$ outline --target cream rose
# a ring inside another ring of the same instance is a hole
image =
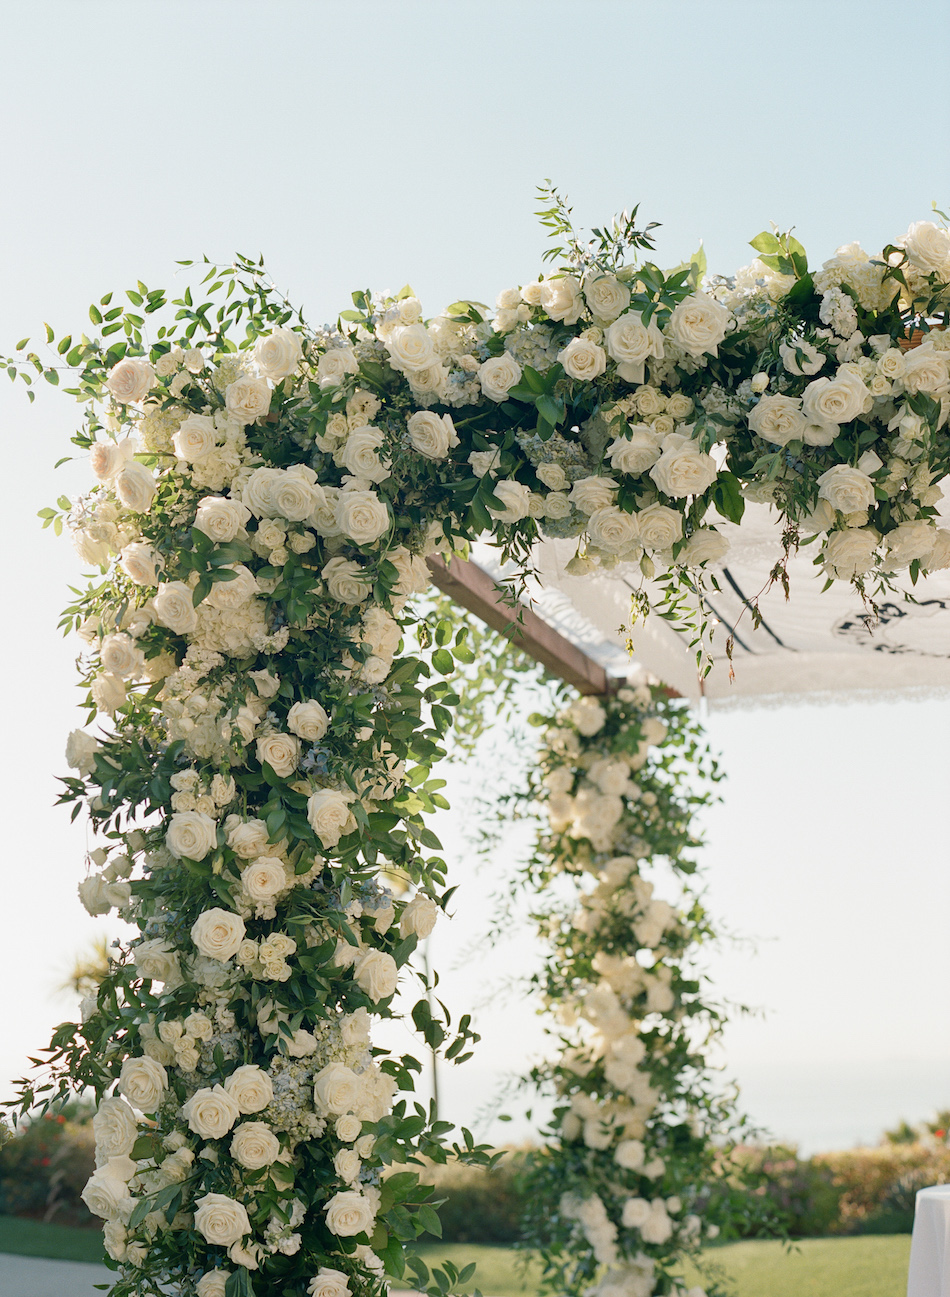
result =
[[[829,576],[840,579],[849,579],[856,575],[863,575],[875,566],[875,552],[881,540],[876,532],[868,528],[849,528],[831,533],[826,543],[823,555],[824,569]]]
[[[910,351],[906,357],[901,380],[906,391],[915,394],[921,391],[931,394],[945,394],[950,380],[947,353],[936,351],[932,346],[925,344]]]
[[[326,735],[330,724],[329,716],[320,703],[315,700],[293,703],[288,713],[287,720],[288,729],[308,743],[316,743]]]
[[[314,511],[318,500],[313,484],[306,476],[288,471],[284,471],[269,484],[269,495],[272,512],[279,517],[292,522],[302,522],[308,519]]]
[[[585,282],[583,291],[588,308],[596,319],[604,323],[613,322],[628,308],[631,296],[629,287],[612,276],[604,275]]]
[[[606,332],[605,343],[608,354],[617,364],[618,375],[627,382],[638,383],[643,382],[645,362],[651,355],[659,359],[664,357],[663,337],[655,323],[651,321],[649,325],[644,325],[639,312],[631,311],[625,313],[612,323]]]
[[[689,567],[701,566],[707,563],[720,564],[728,554],[730,549],[730,542],[717,531],[707,528],[698,528],[692,535],[680,551],[676,561],[681,565]]]
[[[127,1102],[118,1095],[101,1099],[92,1123],[95,1139],[97,1165],[115,1156],[130,1156],[138,1135],[138,1125],[134,1112]]]
[[[645,425],[630,425],[630,435],[616,438],[607,448],[607,455],[613,469],[626,474],[639,475],[648,471],[656,462],[659,457],[662,438],[651,428]]]
[[[132,951],[136,969],[141,977],[166,983],[178,983],[181,975],[178,954],[164,938],[154,938],[139,943]]]
[[[895,530],[885,535],[884,540],[887,550],[887,565],[890,570],[905,568],[913,561],[922,559],[933,550],[935,535],[935,527],[931,521],[923,519],[901,523]]]
[[[326,1211],[327,1228],[337,1236],[348,1237],[371,1232],[375,1221],[375,1211],[369,1199],[362,1193],[352,1190],[348,1190],[336,1194],[327,1204]]]
[[[231,1157],[242,1166],[251,1170],[257,1170],[274,1163],[280,1154],[280,1142],[269,1127],[264,1122],[244,1122],[236,1128],[230,1146]]]
[[[667,328],[668,333],[682,350],[694,358],[707,354],[717,355],[719,343],[723,340],[731,317],[726,307],[703,293],[694,293],[686,298],[673,309]]]
[[[581,292],[580,282],[576,277],[566,275],[547,279],[540,284],[539,303],[549,318],[569,325],[577,322],[584,310],[584,299]]]
[[[172,440],[173,447],[178,458],[189,463],[195,463],[207,457],[216,448],[216,431],[213,419],[209,416],[192,414],[183,421]]]
[[[165,843],[169,851],[178,859],[185,857],[197,861],[202,860],[217,844],[217,824],[210,816],[198,811],[185,811],[176,813],[171,816],[166,830]]]
[[[65,758],[68,766],[83,776],[91,774],[95,768],[95,755],[100,749],[100,743],[95,738],[78,729],[71,732],[67,739]]]
[[[666,506],[657,503],[649,506],[642,510],[636,515],[639,528],[639,538],[645,549],[657,551],[668,549],[678,540],[682,538],[683,519],[680,513]]]
[[[435,460],[445,458],[450,449],[460,444],[451,417],[448,413],[440,417],[431,411],[417,411],[407,420],[407,429],[411,445],[417,452],[427,458]]]
[[[227,1281],[233,1272],[217,1269],[212,1271],[205,1272],[198,1281],[196,1285],[196,1291],[197,1297],[226,1297],[226,1289]]]
[[[135,460],[128,460],[119,470],[114,479],[114,487],[117,498],[124,508],[136,513],[146,513],[152,503],[157,487],[151,472],[146,466]]]
[[[937,528],[934,537],[934,542],[930,551],[922,559],[922,567],[927,571],[931,572],[945,569],[950,567],[950,530],[943,528]]]
[[[563,469],[559,464],[551,462],[543,462],[536,467],[536,474],[541,482],[555,492],[560,492],[566,489],[569,484],[569,480]],[[496,452],[487,452],[491,454]]]
[[[593,546],[610,554],[620,554],[636,542],[638,537],[638,526],[636,516],[626,512],[612,505],[594,511],[590,517],[587,529],[590,542]]]
[[[314,1078],[314,1104],[320,1112],[332,1116],[340,1116],[354,1111],[358,1105],[363,1091],[363,1081],[357,1074],[340,1062],[333,1062],[324,1067]]]
[[[177,634],[188,635],[196,629],[197,617],[191,589],[181,581],[159,584],[152,606],[157,619],[163,625]]]
[[[243,607],[260,590],[257,581],[252,572],[244,564],[232,564],[218,570],[227,570],[234,574],[231,579],[215,582],[207,598],[208,605],[223,611],[232,611]]]
[[[510,389],[520,382],[522,375],[522,368],[509,353],[490,358],[479,365],[477,373],[483,394],[491,400],[499,403],[506,400]]]
[[[343,466],[354,476],[379,484],[391,476],[391,471],[387,464],[383,464],[378,453],[384,441],[383,434],[378,429],[364,426],[350,432],[344,445],[339,453]]]
[[[116,1167],[108,1163],[96,1170],[87,1182],[81,1194],[81,1198],[92,1213],[104,1219],[127,1219],[133,1204],[127,1179],[120,1175]]]
[[[873,505],[875,497],[874,485],[870,477],[859,469],[845,465],[836,465],[818,477],[819,499],[827,500],[832,507],[840,512],[847,514],[867,509]]]
[[[271,334],[259,338],[255,344],[254,357],[260,372],[263,376],[276,382],[293,374],[299,366],[303,353],[301,338],[300,334],[286,327],[275,329]]]
[[[225,403],[227,411],[235,421],[244,424],[252,423],[269,412],[271,399],[271,389],[265,379],[244,376],[228,385],[225,391]]]
[[[257,758],[262,764],[266,762],[280,778],[289,779],[295,772],[300,759],[300,742],[295,736],[279,733],[271,733],[257,739],[256,748]]]
[[[870,410],[873,403],[873,398],[858,374],[841,368],[834,379],[824,378],[815,379],[806,387],[802,397],[802,410],[807,422],[815,424],[841,424],[849,422]]]
[[[238,1242],[251,1231],[247,1212],[243,1204],[223,1194],[210,1193],[197,1200],[194,1221],[195,1227],[212,1246],[227,1247]]]
[[[909,260],[920,270],[927,274],[931,273],[950,272],[950,231],[941,228],[929,221],[920,221],[912,224],[903,237],[902,242]]]
[[[591,381],[605,372],[606,366],[606,353],[602,347],[581,337],[574,337],[563,350],[559,352],[557,358],[570,378],[582,381]]]
[[[697,443],[690,437],[682,434],[671,433],[662,442],[662,454],[650,471],[650,476],[664,494],[673,498],[681,498],[691,495],[700,495],[715,481],[717,474],[716,464],[711,456],[699,450]]]
[[[391,523],[390,513],[386,505],[373,491],[343,491],[338,499],[336,511],[336,522],[342,533],[358,545],[373,544],[390,529]]]
[[[385,343],[389,352],[391,368],[408,372],[425,370],[438,360],[432,338],[423,323],[414,323],[395,328]]]
[[[374,1002],[379,1002],[390,997],[395,991],[398,979],[398,970],[394,959],[386,952],[370,949],[358,957],[353,966],[354,977],[358,984]]]
[[[784,446],[790,441],[803,437],[806,421],[801,409],[801,400],[781,395],[763,396],[751,412],[748,421],[750,430],[775,445]]]
[[[324,847],[336,846],[342,835],[352,831],[355,825],[346,796],[338,790],[330,789],[320,789],[308,798],[307,809],[308,821]]]
[[[509,523],[518,521],[528,516],[531,496],[530,488],[525,484],[511,480],[504,480],[493,484],[493,493],[503,504],[502,510],[488,506],[488,513],[498,521]]]
[[[617,1164],[625,1169],[636,1171],[643,1167],[645,1159],[645,1150],[642,1142],[634,1139],[620,1141],[614,1153],[614,1159]]]
[[[98,711],[111,715],[124,704],[126,697],[126,687],[123,680],[106,672],[97,676],[91,685],[91,695]]]
[[[618,489],[618,483],[611,477],[591,476],[575,482],[569,495],[569,500],[576,508],[585,513],[592,514],[597,510],[611,506],[614,502],[615,494]]]
[[[219,1083],[212,1088],[200,1088],[182,1106],[182,1114],[193,1132],[205,1139],[213,1139],[222,1138],[233,1126],[240,1114],[236,1102]]]
[[[127,633],[119,632],[105,637],[100,644],[100,660],[103,670],[122,679],[131,679],[140,675],[144,667],[144,656],[141,650],[137,648],[134,640]]]
[[[800,338],[794,338],[789,341],[780,343],[779,352],[785,370],[795,376],[810,376],[820,371],[825,363],[826,357],[817,347]]]
[[[316,1276],[310,1280],[307,1289],[308,1297],[351,1297],[351,1291],[346,1274],[338,1270],[327,1267],[321,1267],[318,1271]]]
[[[238,915],[217,906],[203,912],[192,926],[191,937],[200,954],[224,962],[230,960],[236,953],[246,935],[244,920]]]
[[[279,859],[274,857],[260,857],[245,868],[241,874],[242,885],[249,899],[256,903],[268,902],[287,889],[288,885],[285,870]]]
[[[167,1085],[167,1075],[163,1066],[153,1059],[147,1056],[128,1058],[123,1062],[118,1083],[118,1091],[134,1107],[145,1113],[155,1112],[160,1104]]]
[[[105,385],[116,401],[122,404],[128,404],[142,401],[154,384],[155,372],[150,362],[143,358],[126,358],[118,363],[108,374]]]
[[[327,585],[327,589],[330,596],[340,602],[350,605],[357,605],[369,596],[369,579],[357,562],[340,557],[334,557],[324,567],[321,574]]]
[[[201,499],[198,503],[194,526],[205,534],[216,543],[227,543],[234,539],[240,530],[245,527],[251,516],[249,509],[238,500],[209,496]]]
[[[348,374],[356,374],[358,370],[358,364],[352,348],[348,346],[343,346],[327,351],[319,357],[317,368],[317,375],[319,386],[323,389],[339,386]]]
[[[120,554],[119,565],[135,584],[146,586],[157,586],[159,571],[164,567],[164,559],[148,542],[131,542],[123,548]]]
[[[265,821],[256,818],[246,821],[239,820],[237,816],[229,816],[226,823],[227,833],[227,845],[235,854],[245,859],[252,859],[262,855],[279,853],[280,848],[269,843],[269,837]]]
[[[402,937],[414,934],[421,939],[429,936],[434,927],[441,909],[436,902],[422,893],[417,893],[405,907],[400,918],[399,931]]]
[[[338,1139],[345,1142],[353,1142],[361,1136],[362,1130],[362,1121],[350,1112],[338,1117],[334,1126],[335,1133]]]
[[[273,1087],[270,1075],[255,1065],[248,1064],[237,1068],[225,1081],[224,1088],[234,1100],[242,1114],[247,1115],[262,1111],[273,1101]]]

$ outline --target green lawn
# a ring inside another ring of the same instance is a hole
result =
[[[796,1251],[787,1254],[777,1242],[741,1242],[708,1249],[707,1259],[734,1283],[737,1297],[904,1297],[910,1238],[906,1235],[801,1240]],[[0,1216],[0,1253],[92,1262],[102,1261],[101,1236],[97,1230],[78,1229]],[[522,1297],[535,1291],[535,1271],[529,1270],[525,1280],[518,1266],[519,1254],[512,1249],[494,1246],[429,1244],[420,1249],[430,1267],[446,1257],[461,1268],[473,1260],[479,1265],[475,1281],[483,1293],[498,1297]],[[703,1281],[692,1271],[686,1276],[690,1284]]]
[[[81,1229],[0,1215],[0,1252],[29,1256],[78,1261],[101,1263],[104,1256],[101,1231],[97,1229]]]
[[[801,1240],[795,1252],[787,1253],[778,1242],[744,1241],[707,1250],[708,1261],[733,1282],[737,1297],[904,1297],[911,1237],[906,1235]],[[450,1245],[429,1245],[422,1250],[428,1264],[435,1265],[442,1256],[461,1266],[473,1260],[479,1264],[475,1281],[484,1293],[499,1297],[518,1297],[526,1291],[517,1263],[518,1253],[501,1247]],[[691,1284],[703,1281],[693,1270],[686,1277]],[[527,1292],[533,1291],[529,1270]]]

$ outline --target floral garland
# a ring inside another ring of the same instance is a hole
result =
[[[524,880],[545,901],[535,915],[541,933],[551,944],[551,957],[538,981],[561,1053],[533,1071],[531,1080],[557,1097],[550,1141],[529,1159],[527,1244],[541,1250],[546,1288],[563,1293],[626,1297],[684,1293],[682,1263],[723,1228],[733,1230],[740,1216],[766,1217],[738,1184],[728,1190],[728,1140],[743,1130],[731,1100],[712,1085],[705,1053],[722,1026],[721,1011],[707,999],[693,966],[699,946],[713,935],[701,902],[685,882],[676,905],[656,896],[648,872],[661,862],[685,879],[695,871],[692,814],[712,799],[711,786],[720,776],[685,708],[643,685],[607,699],[580,698],[546,721],[545,742],[528,796],[541,800],[546,820]],[[687,1297],[706,1297],[703,1288],[693,1287]]]

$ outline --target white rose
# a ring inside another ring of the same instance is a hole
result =
[[[522,368],[509,353],[490,358],[479,365],[477,372],[483,394],[491,400],[499,403],[506,400],[510,389],[520,382],[522,375]]]
[[[651,321],[649,325],[645,326],[639,313],[631,310],[615,320],[606,331],[605,340],[607,352],[616,363],[619,376],[627,382],[642,383],[644,376],[644,363],[651,355],[659,359],[664,357],[663,337],[655,323]]]
[[[699,450],[697,443],[690,436],[674,433],[664,438],[662,454],[650,471],[650,476],[664,494],[676,499],[701,494],[716,480],[717,470],[715,462],[711,456]]]
[[[356,1140],[360,1137],[362,1130],[362,1121],[350,1112],[338,1117],[334,1127],[337,1138],[345,1142],[351,1142]]]
[[[693,411],[693,399],[678,391],[669,396],[666,405],[666,413],[675,420],[683,420]]]
[[[459,440],[450,415],[446,414],[440,417],[433,412],[428,410],[415,412],[407,421],[407,427],[410,443],[417,452],[427,458],[435,460],[445,458],[450,448],[459,445]]]
[[[165,837],[165,843],[172,855],[180,859],[184,857],[197,861],[201,860],[217,846],[217,824],[210,816],[198,811],[186,811],[173,814],[170,818]]]
[[[257,758],[262,764],[266,762],[280,778],[289,779],[295,772],[300,759],[300,744],[297,738],[286,734],[272,733],[257,739],[256,748]]]
[[[215,1139],[223,1137],[233,1126],[240,1114],[236,1102],[219,1083],[212,1088],[200,1088],[182,1106],[182,1114],[193,1132],[205,1139]]]
[[[320,703],[315,700],[294,703],[287,714],[287,728],[306,742],[316,743],[326,735],[330,724],[329,716]]]
[[[569,485],[569,480],[561,465],[553,463],[540,463],[535,470],[539,480],[552,490],[558,492],[562,491]]]
[[[227,1247],[237,1242],[252,1231],[245,1207],[234,1199],[218,1193],[210,1193],[197,1200],[194,1221],[195,1227],[212,1246]]]
[[[517,521],[528,516],[531,496],[530,488],[525,484],[509,480],[494,483],[493,494],[502,501],[504,507],[500,509],[488,507],[489,514],[497,520],[508,523]]]
[[[118,403],[127,404],[142,401],[154,384],[155,372],[149,361],[143,358],[126,358],[118,363],[108,374],[105,386]]]
[[[775,445],[784,446],[790,441],[801,438],[804,432],[806,421],[801,409],[801,400],[781,395],[763,396],[751,412],[748,421],[750,430]]]
[[[144,667],[144,656],[141,650],[137,648],[134,640],[127,633],[119,632],[105,637],[100,644],[100,659],[103,670],[124,679],[134,678],[141,674]]]
[[[232,579],[216,582],[207,597],[207,604],[222,611],[231,611],[242,607],[255,595],[259,593],[260,588],[252,572],[244,564],[230,564],[219,570],[226,570],[235,574]]]
[[[842,531],[836,531],[829,536],[823,553],[824,567],[827,575],[841,579],[846,579],[869,572],[875,565],[875,552],[880,542],[878,534],[871,529],[849,528]]]
[[[640,1229],[647,1221],[651,1214],[651,1206],[648,1200],[641,1198],[630,1198],[625,1202],[622,1213],[622,1223],[625,1228]]]
[[[597,548],[611,554],[620,554],[636,542],[638,535],[638,527],[636,516],[628,513],[612,505],[594,511],[590,517],[587,529],[590,542]]]
[[[158,573],[164,565],[164,558],[146,542],[132,542],[124,547],[120,554],[119,565],[135,584],[153,586],[157,584]]]
[[[375,1218],[375,1211],[368,1197],[352,1189],[335,1194],[326,1205],[327,1228],[336,1236],[349,1237],[364,1233],[371,1233]]]
[[[237,951],[245,937],[246,931],[244,921],[239,915],[218,907],[214,907],[201,914],[191,928],[191,937],[200,954],[224,962],[231,959]]]
[[[859,469],[843,465],[836,465],[818,477],[819,499],[825,499],[834,509],[846,514],[857,512],[872,507],[875,498],[874,485],[870,477]]]
[[[280,1142],[269,1127],[263,1122],[244,1122],[235,1129],[230,1146],[231,1156],[242,1166],[251,1170],[258,1170],[275,1162],[280,1154]]]
[[[354,977],[359,985],[373,1001],[377,1003],[390,997],[395,991],[398,979],[398,970],[393,958],[386,952],[370,949],[358,957],[353,966]]]
[[[155,1060],[147,1056],[128,1058],[123,1062],[118,1083],[118,1089],[122,1096],[134,1107],[145,1113],[155,1112],[160,1105],[164,1091],[167,1086],[167,1075],[164,1068]]]
[[[128,460],[120,469],[114,478],[114,487],[116,495],[123,507],[135,513],[146,513],[154,497],[157,487],[151,472],[146,466],[135,460]]]
[[[913,394],[922,391],[932,394],[945,394],[950,378],[947,353],[939,352],[932,347],[925,344],[910,351],[905,358],[902,380],[905,390]]]
[[[841,424],[846,423],[869,411],[873,403],[873,398],[858,374],[851,370],[840,369],[834,379],[825,378],[815,379],[806,387],[802,397],[802,409],[807,422],[817,424]]]
[[[229,816],[226,822],[228,847],[237,855],[245,859],[252,859],[262,855],[279,853],[280,848],[270,845],[266,824],[262,820],[254,818],[248,821],[240,821],[237,816]]]
[[[194,631],[197,624],[197,617],[191,589],[181,581],[160,584],[152,604],[156,617],[161,624],[176,633],[185,635]]]
[[[101,481],[107,482],[112,479],[126,461],[134,455],[134,445],[131,438],[127,438],[116,444],[110,441],[96,442],[91,446],[89,451],[90,467],[97,478]]]
[[[307,809],[308,821],[324,847],[336,846],[343,835],[352,831],[355,826],[347,797],[336,789],[320,789],[308,798]]]
[[[584,295],[589,309],[594,317],[605,323],[615,321],[628,307],[630,300],[630,289],[613,276],[603,275],[595,279],[587,281],[584,286]]]
[[[667,328],[668,332],[674,340],[688,355],[697,358],[705,354],[717,355],[719,344],[725,336],[730,317],[729,311],[720,303],[702,293],[693,293],[673,309]]]
[[[910,261],[925,274],[947,272],[950,259],[950,231],[940,228],[929,220],[912,223],[901,241]]]
[[[259,1067],[249,1064],[237,1068],[225,1081],[224,1088],[234,1100],[242,1114],[247,1115],[259,1112],[266,1108],[273,1099],[273,1087],[270,1076]]]
[[[344,491],[337,500],[336,521],[342,533],[358,545],[367,545],[375,542],[390,529],[391,521],[388,507],[373,491]]]
[[[348,346],[343,346],[327,351],[319,357],[317,368],[317,375],[319,386],[323,389],[339,386],[348,374],[354,374],[358,372],[358,364],[352,348]]]
[[[379,605],[372,605],[362,617],[361,640],[369,645],[374,653],[386,657],[392,657],[395,653],[402,635],[402,629],[397,621]]]
[[[334,557],[324,567],[321,573],[331,597],[340,602],[351,605],[359,604],[369,596],[369,582],[360,565],[354,561],[339,557]]]
[[[576,337],[558,354],[557,358],[570,378],[583,381],[591,381],[605,372],[606,366],[606,353],[603,348],[583,338]]]
[[[932,572],[945,569],[950,567],[950,530],[943,528],[937,528],[932,549],[922,558],[921,565],[927,571]]]
[[[217,1269],[213,1271],[205,1272],[198,1281],[196,1285],[196,1291],[197,1297],[226,1297],[226,1283],[232,1272]]]
[[[678,540],[682,538],[683,519],[680,513],[666,506],[659,504],[653,504],[642,510],[637,515],[640,542],[648,550],[667,550]]]
[[[616,481],[609,477],[592,476],[575,481],[569,496],[570,502],[581,511],[592,515],[596,510],[608,507],[613,504],[618,485]]]
[[[339,453],[344,467],[353,475],[378,484],[391,476],[391,469],[381,462],[378,452],[384,441],[383,434],[378,429],[365,426],[351,431]]]
[[[333,1062],[324,1067],[314,1078],[314,1102],[319,1111],[331,1116],[341,1116],[354,1110],[358,1105],[363,1089],[363,1082],[360,1076],[340,1062]]]
[[[419,323],[394,328],[386,342],[391,367],[398,370],[411,372],[426,370],[438,360],[432,338],[424,325]]]
[[[549,318],[571,325],[577,322],[584,310],[584,301],[579,280],[573,276],[561,276],[554,278],[546,279],[540,283],[539,303]]]
[[[935,528],[933,522],[922,519],[902,523],[893,531],[887,534],[884,539],[887,550],[887,564],[889,571],[906,567],[913,561],[923,559],[933,548],[935,536]]]
[[[402,938],[415,933],[420,939],[428,937],[432,931],[441,909],[436,902],[422,893],[417,893],[405,907],[400,918],[399,931]]]
[[[310,517],[317,505],[317,495],[312,484],[304,476],[282,471],[279,476],[270,480],[269,487],[269,496],[272,512],[278,516],[293,522],[302,522]]]
[[[238,500],[209,496],[199,500],[194,525],[216,543],[226,543],[234,539],[249,520],[251,515],[249,509]]]
[[[614,1160],[621,1168],[637,1171],[643,1167],[645,1159],[645,1150],[642,1142],[634,1139],[620,1141],[614,1153]]]
[[[94,758],[100,747],[99,741],[81,730],[77,729],[70,733],[67,739],[65,758],[68,766],[83,776],[93,773],[95,766]]]
[[[126,687],[122,679],[104,672],[94,680],[91,687],[91,692],[97,711],[111,715],[124,704],[126,697]]]
[[[257,903],[270,901],[288,887],[285,870],[279,859],[274,857],[260,857],[245,868],[241,874],[242,885],[249,899]]]
[[[310,1280],[307,1289],[308,1297],[351,1297],[351,1291],[346,1274],[338,1270],[327,1267],[321,1267],[318,1271],[316,1276]]]
[[[387,552],[386,558],[397,570],[399,577],[398,583],[394,588],[394,593],[399,596],[405,596],[414,593],[421,593],[428,589],[431,580],[429,570],[423,557],[419,555],[414,555],[403,545]]]
[[[216,432],[214,420],[208,416],[192,414],[183,421],[172,440],[173,447],[178,458],[190,463],[195,463],[207,457],[216,448]]]
[[[648,425],[630,425],[630,435],[616,438],[607,448],[606,452],[612,466],[616,471],[628,474],[639,475],[649,470],[656,462],[660,454],[661,437]]]
[[[128,1103],[119,1096],[104,1097],[100,1102],[92,1123],[95,1137],[97,1165],[114,1156],[130,1156],[138,1135],[138,1124],[134,1113]]]
[[[280,327],[267,336],[260,337],[255,344],[254,358],[262,375],[276,382],[293,374],[301,361],[303,352],[300,334],[286,327]]]
[[[709,528],[698,528],[692,535],[680,551],[676,561],[680,564],[689,567],[701,566],[707,563],[720,564],[728,554],[730,549],[730,542],[718,532]]]
[[[554,520],[566,518],[570,515],[572,508],[568,496],[560,492],[551,492],[544,498],[544,516]]]
[[[154,938],[142,942],[133,948],[132,952],[137,972],[141,977],[166,983],[177,983],[181,977],[178,953],[162,938]]]
[[[117,1169],[107,1163],[95,1171],[86,1184],[81,1194],[82,1200],[93,1214],[105,1219],[127,1219],[133,1204],[127,1180],[118,1174]]]
[[[225,405],[230,416],[237,422],[244,424],[252,423],[269,412],[271,399],[271,389],[265,379],[244,376],[228,385],[225,391]]]
[[[820,371],[826,360],[825,355],[813,345],[800,338],[794,338],[789,342],[782,342],[779,346],[779,352],[782,363],[787,372],[795,376],[810,376]],[[801,353],[800,359],[797,353]]]

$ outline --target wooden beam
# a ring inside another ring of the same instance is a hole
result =
[[[470,611],[556,675],[587,695],[604,695],[610,692],[611,682],[605,670],[575,645],[538,617],[528,606],[520,604],[514,609],[504,602],[501,591],[489,574],[473,563],[454,558],[448,566],[440,557],[434,556],[427,560],[434,584],[457,603]]]

